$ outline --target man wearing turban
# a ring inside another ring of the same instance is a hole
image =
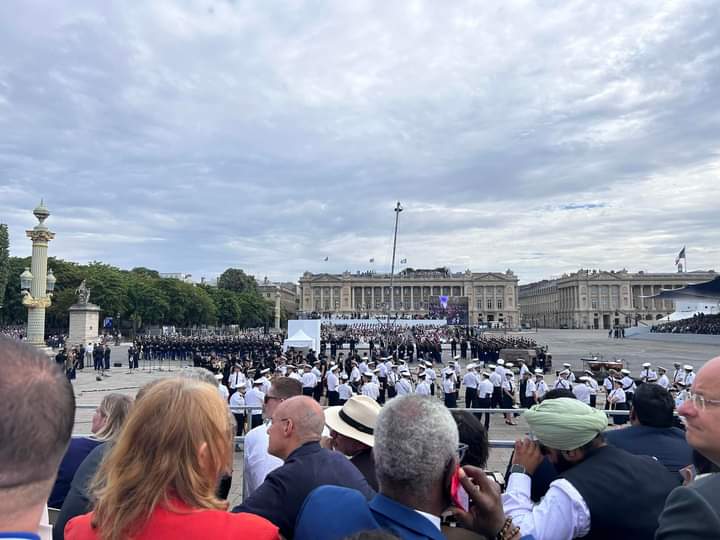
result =
[[[537,540],[562,540],[580,537],[591,539],[636,540],[653,540],[659,517],[668,493],[682,480],[650,457],[633,455],[623,450],[607,445],[602,434],[609,424],[603,412],[572,398],[560,398],[545,401],[531,408],[523,415],[531,430],[531,438],[517,441],[506,492],[503,496],[504,510],[521,529],[522,535],[531,535]],[[546,455],[560,473],[558,479],[552,482],[544,498],[535,506],[531,499],[531,476],[542,461]]]

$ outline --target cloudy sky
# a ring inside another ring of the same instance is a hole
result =
[[[515,271],[523,283],[583,268],[673,271],[675,254],[686,244],[690,269],[720,267],[720,2],[647,0],[343,1],[174,1],[128,2],[4,0],[0,8],[0,221],[10,225],[12,255],[31,254],[24,230],[34,224],[31,210],[43,197],[52,214],[47,224],[57,233],[50,254],[80,262],[98,260],[126,268],[139,266],[212,278],[231,265],[270,279],[296,280],[303,271],[390,270],[394,202],[402,201],[397,254],[414,267],[449,266],[452,270]]]

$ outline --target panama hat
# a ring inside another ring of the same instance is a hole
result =
[[[342,406],[329,407],[325,411],[325,423],[332,430],[342,435],[360,442],[370,447],[374,447],[374,431],[381,406],[373,399],[368,396],[353,396]]]

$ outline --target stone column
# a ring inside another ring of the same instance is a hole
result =
[[[281,293],[279,287],[277,287],[275,295],[275,321],[274,327],[278,330],[280,329],[281,321]]]
[[[26,231],[26,236],[32,240],[32,249],[31,270],[33,277],[30,293],[34,301],[26,304],[28,308],[27,341],[32,344],[40,346],[44,345],[45,321],[45,309],[51,304],[46,294],[48,243],[56,235],[48,229],[44,222],[50,214],[42,202],[33,212],[39,223],[31,230]]]

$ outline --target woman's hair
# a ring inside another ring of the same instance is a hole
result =
[[[481,468],[485,468],[489,455],[489,445],[488,434],[484,427],[483,423],[472,412],[453,410],[452,415],[457,425],[459,434],[459,442],[469,445],[460,466],[470,465]]]
[[[119,433],[127,418],[133,402],[132,398],[122,394],[112,393],[105,396],[101,402],[98,410],[105,420],[104,425],[93,435],[98,439],[105,441],[115,438]]]
[[[232,434],[227,407],[214,386],[201,381],[184,378],[170,378],[153,385],[134,406],[122,431],[92,480],[91,491],[97,500],[95,505],[92,524],[102,540],[118,540],[129,537],[141,530],[159,503],[172,511],[172,499],[178,500],[191,508],[227,510],[227,502],[216,498],[217,481],[222,474],[230,469],[232,456]],[[198,450],[203,444],[207,444],[207,462],[201,463]]]

